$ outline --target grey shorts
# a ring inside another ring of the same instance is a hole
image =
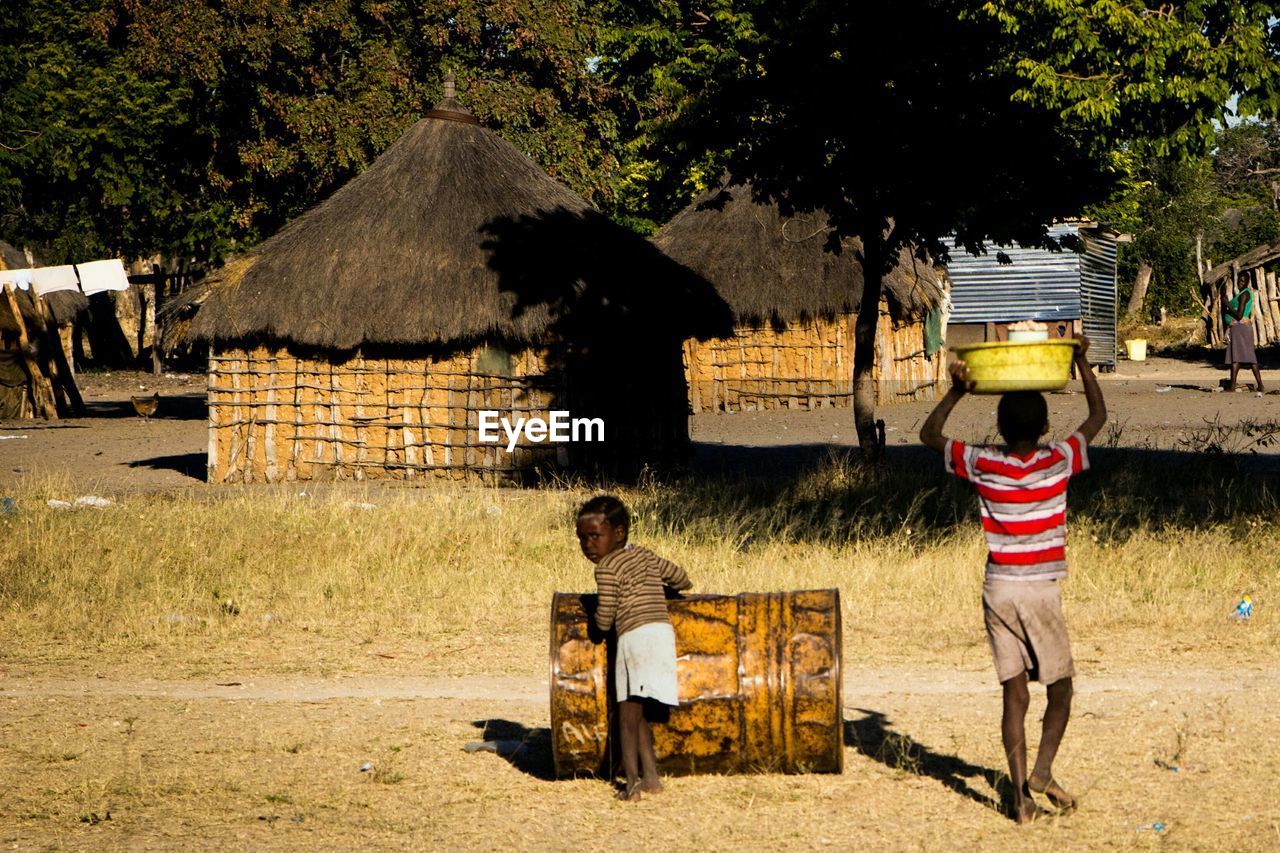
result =
[[[1061,604],[1060,586],[1057,580],[1024,581],[986,580],[983,587],[983,605],[985,622],[998,680],[1003,683],[1026,671],[1029,680],[1050,684],[1074,675],[1074,666]]]

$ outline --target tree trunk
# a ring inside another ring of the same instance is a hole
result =
[[[884,242],[880,217],[867,217],[868,226],[862,229],[863,259],[863,290],[856,319],[853,376],[853,402],[855,426],[864,461],[879,462],[883,456],[883,448],[875,421],[875,390],[873,376],[875,349],[883,273]]]
[[[1136,318],[1141,314],[1153,271],[1153,267],[1149,260],[1144,259],[1140,261],[1133,290],[1128,304],[1127,313],[1129,317]]]

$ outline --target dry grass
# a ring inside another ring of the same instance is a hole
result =
[[[572,515],[587,491],[434,490],[384,491],[228,490],[209,500],[159,496],[129,497],[106,509],[52,510],[45,501],[76,497],[57,481],[45,481],[17,495],[18,511],[0,516],[0,614],[7,647],[46,661],[85,662],[90,651],[107,656],[94,667],[136,665],[174,674],[242,657],[242,651],[266,646],[268,657],[251,666],[326,671],[403,666],[432,673],[535,673],[543,668],[550,593],[593,588],[591,572],[572,536]],[[844,609],[847,659],[986,664],[985,642],[976,613],[984,551],[971,495],[932,472],[897,469],[878,473],[835,462],[788,485],[710,482],[644,487],[623,494],[638,514],[634,539],[685,565],[700,592],[840,587]],[[1219,457],[1180,471],[1156,458],[1146,466],[1102,464],[1073,493],[1072,575],[1065,588],[1072,631],[1084,648],[1144,647],[1154,631],[1176,653],[1220,649],[1250,659],[1268,656],[1277,638],[1274,621],[1257,618],[1246,632],[1226,617],[1241,594],[1251,594],[1262,614],[1276,598],[1276,577],[1262,556],[1280,551],[1274,483],[1245,476]]]
[[[546,782],[544,754],[516,761],[460,750],[485,720],[524,732],[531,751],[545,750],[546,706],[521,702],[347,698],[313,702],[145,697],[0,695],[0,843],[29,847],[170,847],[195,843],[234,848],[347,846],[353,838],[375,847],[601,849],[633,834],[660,848],[1055,848],[1085,846],[1274,849],[1280,842],[1280,813],[1269,793],[1279,782],[1274,554],[1280,550],[1275,483],[1241,473],[1229,456],[1179,462],[1115,452],[1072,492],[1072,575],[1064,590],[1084,689],[1058,766],[1087,804],[1080,814],[1019,831],[994,809],[1001,770],[997,691],[985,689],[989,661],[977,607],[983,551],[971,495],[930,471],[869,472],[837,462],[785,484],[707,481],[645,486],[623,493],[638,512],[635,539],[684,564],[702,592],[839,586],[845,611],[845,666],[903,674],[903,689],[845,698],[850,729],[843,777],[702,777],[672,781],[670,794],[630,808],[611,802],[601,782]],[[514,675],[544,678],[550,593],[591,588],[590,567],[577,552],[570,523],[585,490],[226,490],[191,496],[131,496],[106,509],[52,510],[46,500],[75,498],[66,481],[46,480],[17,494],[17,510],[0,516],[0,687],[28,679],[188,679],[211,683],[224,675]],[[1244,592],[1256,601],[1253,621],[1237,623],[1227,615]],[[957,673],[979,681],[978,691],[951,682]],[[937,690],[906,686],[936,680]]]

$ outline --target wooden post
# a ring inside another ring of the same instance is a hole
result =
[[[1253,311],[1251,318],[1253,325],[1253,338],[1257,340],[1258,346],[1266,346],[1271,338],[1271,325],[1267,320],[1267,316],[1262,312],[1267,303],[1263,301],[1262,287],[1258,287],[1258,270],[1249,270],[1249,278],[1253,279],[1251,283],[1253,287]]]
[[[153,375],[159,375],[163,373],[163,361],[161,351],[161,330],[160,313],[164,303],[167,278],[159,264],[152,263],[153,281],[152,312],[152,326],[151,371]],[[145,311],[142,320],[145,325],[146,319]]]
[[[74,416],[83,418],[86,414],[86,408],[77,387],[62,347],[60,334],[55,321],[51,315],[47,313],[42,297],[33,291],[32,296],[37,313],[44,329],[46,347],[48,353],[51,388],[55,395],[57,404],[64,410],[69,409]]]
[[[1264,275],[1261,268],[1257,268],[1252,271],[1254,295],[1254,306],[1252,314],[1260,345],[1267,345],[1276,339],[1275,331],[1270,322],[1269,307],[1269,301],[1266,296]]]
[[[1268,293],[1269,310],[1272,323],[1277,332],[1277,336],[1280,337],[1280,291],[1277,290],[1277,278],[1275,273],[1264,273],[1263,281]]]
[[[61,399],[64,393],[69,398],[71,412],[78,417],[84,417],[86,412],[83,400],[75,383],[69,355],[63,344],[63,338],[54,320],[46,311],[42,296],[33,289],[31,295],[46,341],[50,363],[51,382],[49,387],[51,400],[56,394],[55,407],[61,403],[65,409],[66,403]],[[25,328],[14,295],[10,292],[11,306],[18,324],[20,334],[25,334]],[[4,269],[4,263],[0,260],[0,269]]]
[[[13,316],[18,332],[19,345],[31,385],[31,396],[36,413],[49,420],[58,420],[58,415],[51,386],[31,352],[31,344],[17,299],[12,284],[0,285],[4,292],[7,304]]]
[[[1224,281],[1217,281],[1211,287],[1212,301],[1211,305],[1213,329],[1213,343],[1217,345],[1223,343],[1223,321],[1222,308],[1228,284]]]

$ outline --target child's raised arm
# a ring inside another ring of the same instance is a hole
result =
[[[1086,356],[1089,345],[1089,339],[1081,334],[1074,356],[1075,365],[1080,374],[1087,401],[1089,414],[1085,421],[1079,426],[1078,431],[1084,436],[1086,443],[1091,443],[1106,422],[1107,414],[1105,402],[1097,379]]]
[[[967,365],[961,360],[956,360],[948,367],[952,380],[952,385],[945,396],[939,401],[922,426],[919,436],[922,443],[927,447],[941,454],[946,450],[947,438],[942,431],[946,421],[954,407],[972,386]]]

